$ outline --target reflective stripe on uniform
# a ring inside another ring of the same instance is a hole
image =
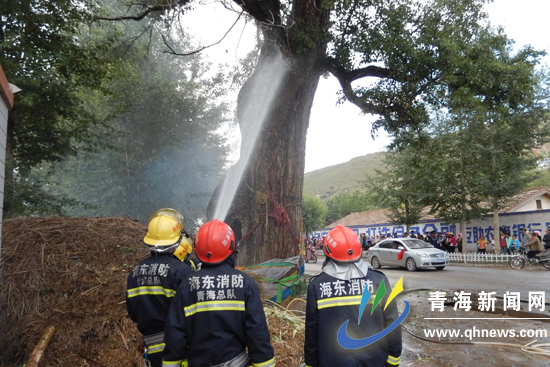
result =
[[[159,343],[161,344],[152,345],[147,347],[147,353],[150,354],[161,352],[165,349],[165,343]]]
[[[127,297],[129,298],[142,295],[164,295],[167,297],[174,297],[176,291],[171,289],[167,289],[160,286],[143,286],[135,288],[128,289],[127,293]]]
[[[273,358],[269,360],[261,363],[252,363],[254,367],[268,367],[275,366],[275,359]]]
[[[398,365],[400,362],[400,357],[394,357],[390,355],[389,355],[387,360],[386,363],[393,365]]]
[[[162,366],[163,367],[181,367],[184,362],[184,360],[174,361],[164,361],[163,359]]]
[[[209,301],[197,303],[186,307],[184,307],[185,316],[188,317],[193,315],[198,312],[213,311],[222,311],[226,310],[235,311],[245,311],[245,301],[229,301]]]
[[[341,306],[360,305],[361,303],[362,295],[357,295],[355,296],[335,297],[333,298],[321,299],[317,301],[317,305],[318,309],[321,309],[330,307]]]

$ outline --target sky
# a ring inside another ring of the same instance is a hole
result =
[[[371,124],[375,117],[361,114],[359,108],[349,103],[337,106],[338,81],[333,77],[320,79],[312,110],[307,138],[305,171],[307,172],[349,161],[353,158],[384,150],[391,140],[383,130],[378,131],[376,138],[371,139]],[[203,46],[218,42],[239,17],[239,20],[223,40],[217,45],[202,52],[212,63],[224,63],[235,65],[239,57],[244,57],[254,44],[255,28],[251,23],[246,23],[243,16],[229,11],[221,6],[216,1],[204,2],[186,15],[183,22],[196,39],[200,39]],[[547,24],[550,7],[550,0],[495,0],[485,7],[492,24],[503,26],[508,36],[515,41],[517,47],[529,44],[539,50],[550,50],[550,28]],[[324,149],[329,138],[331,146],[339,146],[343,149]],[[235,148],[231,158],[235,160],[238,156],[237,144],[233,143]],[[550,64],[550,56],[546,56],[544,62]]]

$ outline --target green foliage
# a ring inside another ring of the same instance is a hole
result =
[[[479,27],[473,29],[474,40],[463,39],[459,55],[446,54],[445,62],[452,64],[451,73],[444,71],[438,75],[438,79],[445,88],[434,93],[444,108],[432,109],[429,121],[423,121],[422,131],[417,134],[399,134],[395,144],[396,150],[388,164],[390,175],[379,176],[377,186],[381,201],[390,206],[395,221],[406,224],[415,223],[420,217],[409,218],[409,213],[420,213],[423,207],[430,207],[430,213],[448,222],[467,221],[479,217],[490,209],[496,209],[505,200],[521,191],[533,178],[530,172],[534,167],[534,160],[531,153],[537,144],[543,143],[548,135],[547,111],[548,97],[544,85],[544,75],[539,75],[535,68],[542,53],[527,47],[516,52],[512,48],[512,42],[499,30]],[[393,177],[393,171],[407,172],[406,178]],[[398,117],[397,122],[407,124],[406,120]],[[384,185],[391,190],[384,192]]]
[[[37,164],[47,161],[57,161],[69,154],[75,154],[77,142],[90,139],[90,127],[104,122],[103,116],[95,114],[89,107],[85,99],[86,91],[104,92],[103,82],[113,71],[114,65],[105,57],[105,52],[110,45],[109,39],[96,42],[84,37],[85,23],[90,20],[91,3],[71,1],[17,1],[1,0],[2,17],[0,22],[0,56],[2,60],[2,66],[10,82],[23,89],[17,96],[17,102],[12,112],[16,119],[10,133],[13,139],[14,167],[19,173],[24,173]]]
[[[208,67],[197,58],[176,59],[161,55],[159,51],[141,48],[141,53],[152,52],[151,56],[140,63],[136,61],[130,63],[135,73],[132,78],[116,81],[122,92],[121,99],[129,108],[110,123],[119,133],[105,140],[107,144],[116,148],[83,153],[57,166],[51,180],[57,193],[78,199],[89,204],[89,208],[76,207],[67,211],[73,215],[121,215],[146,221],[151,213],[162,207],[171,207],[181,212],[186,218],[186,226],[191,226],[194,220],[205,216],[205,209],[215,187],[220,181],[228,151],[223,136],[218,132],[228,121],[228,105],[221,99],[228,84],[221,74],[210,76]]]
[[[100,101],[110,98],[104,84],[116,70],[116,65],[105,55],[113,40],[107,37],[97,41],[86,36],[87,26],[95,3],[86,1],[44,1],[30,0],[18,1],[0,0],[0,58],[3,69],[10,82],[22,89],[16,96],[15,106],[10,112],[8,122],[6,168],[5,217],[27,213],[35,204],[38,211],[58,212],[61,204],[45,193],[29,177],[30,171],[41,163],[60,161],[66,156],[76,154],[77,150],[101,145],[101,138],[92,132],[93,127],[103,125],[112,114],[112,109],[105,109],[99,113],[89,105],[87,95],[92,94]]]
[[[322,203],[320,199],[314,196],[308,195],[304,195],[303,198],[302,208],[303,226],[303,230],[306,235],[312,233],[316,230],[323,228],[324,224],[325,216],[327,212],[326,206]]]
[[[347,193],[339,193],[328,200],[326,204],[328,211],[325,220],[325,225],[328,225],[354,212],[360,212],[375,209],[375,208],[372,204],[372,199],[369,193],[362,192],[356,189],[355,191]]]
[[[384,158],[384,162],[387,167],[387,172],[382,172],[376,169],[376,175],[372,177],[367,177],[364,184],[370,195],[371,202],[374,206],[388,208],[390,221],[395,224],[404,224],[408,226],[418,223],[422,215],[423,208],[421,187],[423,182],[412,172],[423,172],[422,166],[425,162],[419,154],[413,148],[409,148],[402,152],[388,152]]]
[[[9,61],[3,64],[10,81],[22,88],[11,116],[15,118],[13,133],[14,159],[14,191],[6,195],[10,210],[8,216],[45,214],[100,215],[122,215],[145,220],[159,207],[176,207],[191,221],[204,215],[206,205],[225,163],[227,148],[219,131],[228,120],[227,116],[229,105],[221,100],[227,92],[226,78],[219,72],[212,71],[198,56],[179,58],[163,55],[158,30],[162,31],[169,42],[189,43],[184,36],[156,21],[140,23],[91,23],[93,12],[109,12],[117,7],[116,1],[103,2],[100,9],[94,8],[96,3],[52,2],[46,4],[27,1],[20,3],[8,2],[5,30],[2,51]],[[16,27],[27,22],[46,25],[42,27],[29,26],[21,30]]]
[[[541,187],[543,186],[550,187],[550,169],[545,169],[541,170],[536,170],[533,174],[534,180],[529,183],[527,187],[528,188],[532,188]]]

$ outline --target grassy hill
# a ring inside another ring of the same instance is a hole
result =
[[[304,193],[317,196],[324,201],[334,195],[342,192],[353,191],[362,188],[358,182],[365,179],[366,175],[374,175],[374,168],[384,170],[383,161],[384,153],[374,153],[355,158],[347,162],[306,173],[304,183]]]
[[[384,153],[375,153],[364,156],[354,158],[347,162],[306,173],[304,183],[304,193],[317,196],[324,201],[339,193],[358,190],[362,190],[361,186],[358,182],[365,179],[366,175],[375,175],[374,169],[386,170],[383,164]],[[527,185],[526,189],[543,186],[550,187],[550,168],[535,170],[535,180]]]

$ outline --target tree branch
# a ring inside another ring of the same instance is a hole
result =
[[[368,103],[361,98],[357,96],[351,85],[352,82],[361,78],[366,77],[391,78],[391,70],[384,68],[375,66],[371,66],[351,71],[346,71],[343,67],[336,64],[334,59],[328,59],[327,70],[337,78],[342,88],[345,97],[351,102],[359,107],[365,113],[371,113],[375,114],[380,112],[376,105],[371,103]]]
[[[232,0],[237,4],[246,12],[256,20],[260,22],[266,23],[272,25],[281,25],[280,10],[280,4],[279,0]]]
[[[192,51],[188,53],[177,53],[167,42],[163,34],[162,37],[164,43],[166,47],[168,47],[169,51],[162,51],[165,53],[171,54],[177,56],[189,56],[200,52],[208,48],[216,45],[222,42],[229,33],[235,26],[244,12],[244,10],[242,10],[233,24],[227,31],[221,39],[215,43],[202,47],[199,49]]]
[[[115,21],[130,20],[139,21],[147,17],[150,13],[157,12],[164,12],[165,10],[173,8],[173,7],[187,4],[191,0],[174,0],[172,3],[150,7],[145,7],[144,11],[136,15],[132,16],[106,17],[96,17],[97,20]]]

